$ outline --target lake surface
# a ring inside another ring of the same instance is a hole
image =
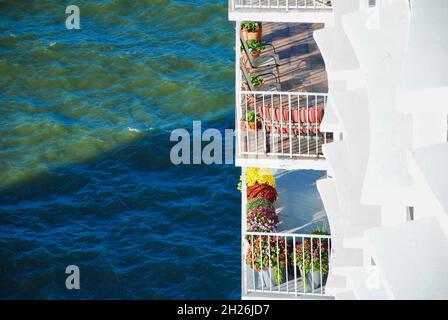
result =
[[[75,1],[81,12],[81,30],[66,30],[65,1],[0,1],[0,298],[71,299],[147,299],[240,298],[240,195],[236,188],[240,170],[232,166],[216,165],[173,166],[170,161],[170,132],[176,128],[192,129],[192,120],[201,120],[203,128],[234,128],[234,28],[227,18],[227,0],[138,0]],[[65,287],[65,267],[71,264],[79,266],[81,273],[81,289],[69,291]]]

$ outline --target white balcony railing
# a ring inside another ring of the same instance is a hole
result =
[[[331,239],[330,235],[305,234],[269,233],[253,232],[246,232],[243,236],[243,289],[246,296],[251,293],[280,294],[296,296],[326,296],[325,286],[330,265],[331,247]]]
[[[238,9],[281,9],[285,10],[304,9],[327,9],[332,8],[331,0],[231,0],[231,7],[233,10]]]
[[[237,116],[240,121],[237,133],[237,146],[238,157],[265,159],[297,158],[302,159],[323,159],[322,145],[333,141],[333,133],[321,132],[320,127],[325,111],[327,100],[327,94],[319,93],[306,93],[284,92],[241,91],[237,93],[241,98]]]

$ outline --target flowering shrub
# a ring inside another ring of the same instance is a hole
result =
[[[248,201],[249,201],[256,198],[262,198],[267,200],[273,203],[277,200],[277,192],[275,188],[265,183],[263,184],[255,184],[247,188],[247,197]]]
[[[328,274],[329,268],[329,257],[328,244],[329,244],[327,239],[316,239],[307,238],[302,242],[298,243],[296,246],[296,258],[297,264],[300,268],[303,275],[307,275],[310,271],[318,272],[322,271],[323,276],[324,275]],[[320,235],[326,235],[327,233],[320,231],[315,231],[311,234]],[[312,251],[311,248],[311,243],[312,241]]]
[[[275,188],[276,187],[275,182],[275,178],[272,174],[272,173],[269,169],[257,168],[247,168],[246,171],[246,186],[249,187],[255,184],[267,184]],[[242,190],[241,182],[242,178],[241,176],[240,178],[240,182],[238,185],[238,190]]]
[[[249,211],[247,217],[247,223],[248,231],[255,232],[275,232],[279,224],[279,219],[273,207],[258,206]]]
[[[263,198],[255,198],[257,199],[252,199],[252,200],[248,202],[247,208],[247,212],[249,212],[253,210],[254,208],[262,206],[263,207],[274,208],[273,204],[270,201]]]
[[[247,225],[248,231],[257,232],[275,232],[279,224],[279,219],[275,211],[273,204],[269,201],[263,198],[259,198],[251,200],[247,206]]]
[[[246,257],[246,264],[256,271],[267,270],[270,268],[274,268],[274,277],[277,284],[283,283],[283,274],[281,270],[283,268],[293,260],[291,244],[286,243],[283,237],[278,237],[274,236],[270,237],[266,236],[247,236],[246,239],[248,242],[248,249]]]

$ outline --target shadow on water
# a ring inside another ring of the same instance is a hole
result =
[[[234,236],[240,232],[239,195],[235,187],[238,170],[232,166],[216,165],[193,165],[175,166],[170,163],[168,150],[174,143],[169,141],[169,134],[158,132],[83,163],[75,164],[24,181],[0,191],[0,223],[2,227],[0,234],[0,297],[5,298],[142,298],[146,299],[159,298],[239,298],[240,269],[239,238]],[[68,291],[65,287],[65,267],[72,263],[81,268],[81,290]]]
[[[227,0],[144,0],[140,1],[120,0],[77,1],[81,11],[81,31],[65,30],[65,6],[49,1],[20,2],[7,0],[0,2],[0,78],[0,184],[6,186],[0,192],[0,298],[60,299],[97,298],[105,299],[132,298],[151,299],[238,298],[240,293],[240,240],[240,196],[236,188],[239,170],[233,166],[215,165],[173,166],[169,159],[169,130],[176,128],[191,128],[191,120],[199,119],[220,130],[233,127],[233,29],[227,18]],[[65,267],[71,264],[79,265],[81,272],[81,289],[69,291],[65,287]],[[135,135],[129,133],[130,129],[142,132]]]

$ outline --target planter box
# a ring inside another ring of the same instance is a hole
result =
[[[313,291],[314,288],[314,291],[318,290],[319,292],[321,287],[325,286],[327,279],[327,275],[322,275],[322,283],[321,280],[321,274],[322,273],[314,271],[316,272],[309,272],[307,276],[308,282],[308,290]]]
[[[256,290],[268,290],[276,288],[278,285],[275,280],[275,273],[273,267],[267,270],[257,271],[254,272],[252,268],[248,268],[248,278],[253,281],[248,281],[249,285],[248,289],[254,289],[254,283]],[[282,268],[281,273],[283,277],[283,281],[280,284],[284,283],[290,279],[286,279],[286,268]],[[288,275],[291,279],[291,274],[288,269]],[[272,280],[270,274],[270,272],[272,276]]]

